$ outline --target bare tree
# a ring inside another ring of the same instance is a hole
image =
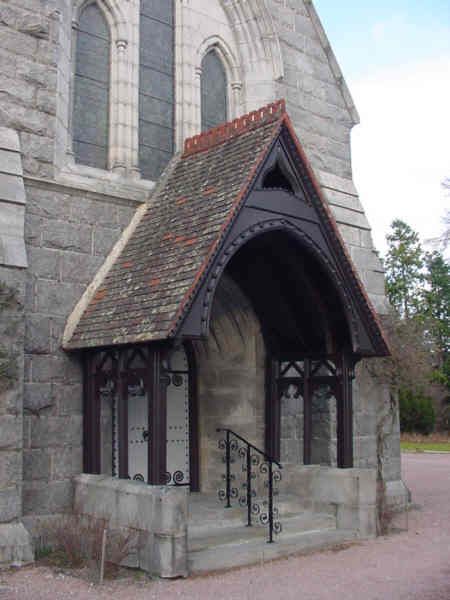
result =
[[[431,244],[434,249],[438,250],[443,253],[445,252],[450,245],[450,210],[446,209],[443,217],[442,218],[443,227],[444,227],[442,234],[439,237],[427,239],[426,242]],[[444,193],[450,200],[450,177],[445,178],[441,185],[444,191]]]
[[[366,367],[370,374],[378,380],[389,385],[391,392],[395,395],[400,389],[407,388],[419,389],[428,386],[434,369],[433,361],[435,350],[432,343],[427,337],[428,324],[423,320],[401,318],[397,313],[393,312],[383,320],[383,328],[388,339],[391,351],[391,355],[387,357],[366,361]]]

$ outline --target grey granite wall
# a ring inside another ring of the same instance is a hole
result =
[[[385,295],[383,266],[373,245],[370,227],[352,179],[350,135],[352,127],[359,123],[359,117],[341,71],[312,2],[308,0],[268,0],[267,5],[272,16],[279,39],[284,67],[284,77],[276,83],[276,97],[286,97],[288,110],[297,134],[322,188],[323,195],[329,204],[347,248],[376,312],[381,316],[388,314],[390,309]],[[376,466],[379,458],[383,477],[386,482],[398,482],[397,488],[402,489],[398,424],[398,407],[393,403],[388,390],[383,384],[373,381],[366,370],[359,366],[354,384],[354,445],[355,465],[365,468]]]
[[[56,0],[27,0],[4,3],[0,5],[0,93],[0,125],[11,127],[19,132],[22,146],[24,173],[42,177],[53,176],[54,140],[56,125],[57,44],[59,19]]]
[[[1,373],[0,380],[0,523],[8,523],[20,518],[22,511],[22,469],[23,421],[22,398],[24,363],[23,349],[24,331],[24,319],[25,283],[23,270],[0,267],[0,369]]]
[[[18,352],[18,378],[15,386],[0,396],[0,523],[25,515],[54,513],[70,509],[72,489],[71,477],[81,471],[82,384],[80,358],[61,351],[61,336],[68,315],[133,214],[136,206],[148,197],[150,184],[114,179],[109,173],[82,179],[73,174],[63,182],[57,168],[64,164],[62,157],[67,150],[57,133],[67,128],[68,98],[58,96],[57,81],[68,77],[70,41],[62,24],[68,22],[67,0],[12,0],[0,4],[0,126],[15,130],[19,135],[27,204],[15,209],[17,214],[24,211],[28,271],[1,266],[0,279],[18,290],[17,302],[10,317],[0,325],[3,339]],[[273,83],[274,99],[285,96],[289,113],[337,221],[355,265],[379,315],[387,312],[382,268],[371,241],[370,228],[351,178],[349,131],[359,119],[311,2],[300,0],[266,0],[279,36],[285,78]],[[258,446],[263,447],[264,349],[257,321],[243,299],[237,309],[241,332],[230,326],[226,311],[217,311],[209,341],[196,346],[199,365],[200,447],[201,473],[206,487],[217,481],[219,460],[215,427],[225,425],[244,431]],[[392,408],[390,396],[358,368],[354,391],[355,465],[372,468],[381,454],[385,480],[395,482],[401,478],[397,420],[384,418]],[[377,425],[385,432],[383,447],[377,444]],[[8,222],[1,232],[7,236]]]
[[[27,180],[26,241],[30,267],[27,273],[25,308],[24,428],[24,486],[23,511],[25,515],[52,513],[70,510],[72,501],[72,477],[82,471],[82,379],[80,356],[65,353],[61,347],[61,338],[67,317],[134,213],[135,207],[129,202],[54,184]]]
[[[318,385],[312,395],[311,404],[312,420],[311,443],[311,464],[337,466],[337,429],[336,400],[328,385]],[[304,401],[302,395],[298,393],[295,386],[290,385],[280,399],[281,422],[280,433],[280,459],[283,464],[296,465],[303,465],[304,423]]]
[[[21,522],[23,510],[22,501],[23,479],[23,391],[24,357],[23,353],[24,331],[25,275],[24,270],[0,266],[0,446],[0,567],[13,565],[18,566],[33,561],[33,556],[30,537]]]
[[[282,395],[280,399],[280,459],[283,464],[292,464],[296,465],[303,464],[303,445],[304,417],[303,413],[304,405],[303,397],[294,386],[290,386]]]
[[[284,78],[277,83],[276,96],[286,98],[288,111],[300,140],[314,169],[320,169],[344,178],[351,179],[350,131],[358,117],[344,82],[338,78],[341,74],[324,34],[311,3],[300,0],[268,0],[267,5],[271,13],[279,39],[284,67]]]
[[[217,434],[216,427],[223,427],[232,429],[259,448],[264,449],[264,386],[265,352],[259,322],[248,300],[232,280],[223,276],[216,294],[213,308],[209,339],[205,342],[195,342],[195,348],[198,371],[199,439],[200,469],[200,486],[202,491],[217,491],[223,483],[222,478],[225,466],[222,460],[224,452],[218,449],[218,439],[224,435]]]

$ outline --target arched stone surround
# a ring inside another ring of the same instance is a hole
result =
[[[232,429],[260,448],[264,448],[265,372],[265,349],[259,321],[249,300],[235,282],[226,273],[222,278],[217,290],[212,311],[210,333],[207,340],[194,342],[194,348],[197,366],[199,430],[200,490],[204,492],[212,492],[219,489],[224,466],[222,460],[223,451],[218,449],[218,440],[217,427],[226,427]]]

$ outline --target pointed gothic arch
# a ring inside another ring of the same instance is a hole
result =
[[[94,3],[98,5],[108,23],[111,30],[111,35],[113,39],[120,39],[127,40],[128,36],[126,25],[126,18],[123,12],[120,0],[75,0],[73,5],[72,20],[76,23],[79,19],[81,13],[87,6]]]
[[[241,68],[235,54],[223,38],[214,34],[203,40],[196,53],[196,64],[195,69],[199,79],[198,85],[200,113],[199,118],[199,130],[206,130],[224,123],[238,113],[241,102]],[[221,114],[214,119],[205,118],[204,100],[208,92],[205,88],[205,77],[216,77],[216,80],[221,80],[221,85],[223,89],[223,97]],[[204,72],[206,67],[209,72]],[[205,61],[210,64],[205,65]]]
[[[72,76],[68,79],[61,76],[59,83],[59,91],[61,99],[56,109],[61,123],[60,145],[56,157],[57,164],[64,171],[76,171],[81,175],[96,176],[96,172],[90,174],[89,169],[96,165],[86,165],[79,161],[74,162],[74,88],[76,53],[78,38],[79,19],[85,9],[95,4],[108,25],[110,41],[109,66],[109,108],[106,112],[106,119],[108,123],[106,159],[101,169],[123,175],[138,172],[137,144],[137,126],[133,128],[134,114],[137,109],[137,93],[129,74],[133,72],[132,65],[137,63],[137,47],[134,30],[124,12],[122,3],[117,0],[76,0],[64,20],[65,34],[72,43],[67,55],[62,54],[59,66],[61,70],[66,59]]]
[[[228,113],[228,82],[226,72],[223,64],[219,55],[213,47],[202,59],[201,68],[200,84],[201,92],[201,131],[207,131],[216,127],[226,122]]]
[[[108,166],[109,146],[110,78],[111,37],[109,24],[97,1],[84,3],[79,13],[76,41],[74,77],[73,82],[72,141],[75,162],[105,170]]]
[[[312,334],[318,334],[317,325],[322,324],[322,332],[323,348],[317,345],[313,348],[305,341],[313,352],[333,353],[337,345],[329,340],[334,326],[334,337],[340,336],[346,348],[357,347],[359,334],[355,326],[356,316],[352,307],[350,298],[337,270],[323,250],[310,236],[287,219],[273,219],[267,218],[254,225],[250,224],[247,228],[239,229],[239,234],[230,240],[221,253],[203,286],[204,294],[200,293],[198,301],[202,308],[201,322],[203,337],[208,335],[214,298],[221,278],[240,254],[251,246],[259,248],[262,239],[276,236],[278,240],[265,244],[266,257],[262,250],[254,251],[255,259],[251,259],[251,251],[247,252],[248,256],[245,264],[255,266],[259,262],[261,269],[266,269],[268,264],[272,263],[272,274],[298,269],[298,273],[290,276],[291,280],[297,277],[308,294],[315,313],[315,321],[310,323]],[[243,282],[247,278],[249,297],[255,293],[263,303],[267,302],[269,291],[264,291],[267,283],[261,270],[259,282],[248,272],[242,275]],[[280,323],[278,316],[287,314],[281,310],[270,315],[270,310],[265,311],[262,306],[263,312]],[[339,320],[333,325],[326,314],[334,306],[334,315]],[[295,335],[298,329],[291,321],[287,326],[286,333]],[[283,350],[283,342],[272,340],[271,345],[274,350]],[[275,261],[271,260],[270,247],[276,248]],[[272,301],[273,306],[280,306],[280,298]],[[296,248],[298,252],[297,259],[305,258],[295,264]],[[269,341],[271,335],[267,333],[265,338]],[[308,280],[311,276],[315,279],[315,283]],[[283,243],[283,239],[293,241],[288,243]],[[299,302],[294,310],[299,311]],[[290,350],[285,346],[284,351]],[[298,301],[301,296],[299,291]]]
[[[265,73],[268,80],[273,81],[282,79],[284,72],[284,65],[278,35],[272,17],[263,0],[251,0],[245,3],[241,0],[231,3],[224,0],[220,0],[221,5],[228,18],[233,29],[237,44],[242,53],[242,59],[244,64],[248,62],[259,63],[259,73]]]

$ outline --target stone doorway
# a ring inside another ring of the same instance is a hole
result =
[[[164,370],[166,381],[167,420],[166,425],[167,461],[166,484],[190,485],[190,422],[189,381],[189,369],[187,355],[185,349],[181,346],[169,354]],[[130,372],[128,383],[127,393],[128,455],[128,473],[131,479],[146,481],[148,470],[148,447],[149,435],[148,431],[149,411],[148,391],[144,385],[145,378],[136,374],[133,379]],[[118,459],[118,446],[115,450]]]
[[[212,306],[207,340],[193,342],[197,365],[199,413],[201,491],[212,492],[219,489],[222,476],[221,456],[217,446],[217,428],[230,428],[275,459],[294,466],[317,464],[335,467],[351,467],[353,463],[352,448],[352,412],[351,383],[353,371],[347,322],[336,290],[323,268],[310,252],[285,232],[278,230],[254,237],[229,262],[216,288]]]
[[[155,348],[148,345],[132,345],[125,347],[91,351],[85,354],[86,385],[84,432],[84,450],[85,472],[151,483],[156,477],[166,485],[183,485],[197,490],[198,485],[197,428],[192,353],[182,345]]]

